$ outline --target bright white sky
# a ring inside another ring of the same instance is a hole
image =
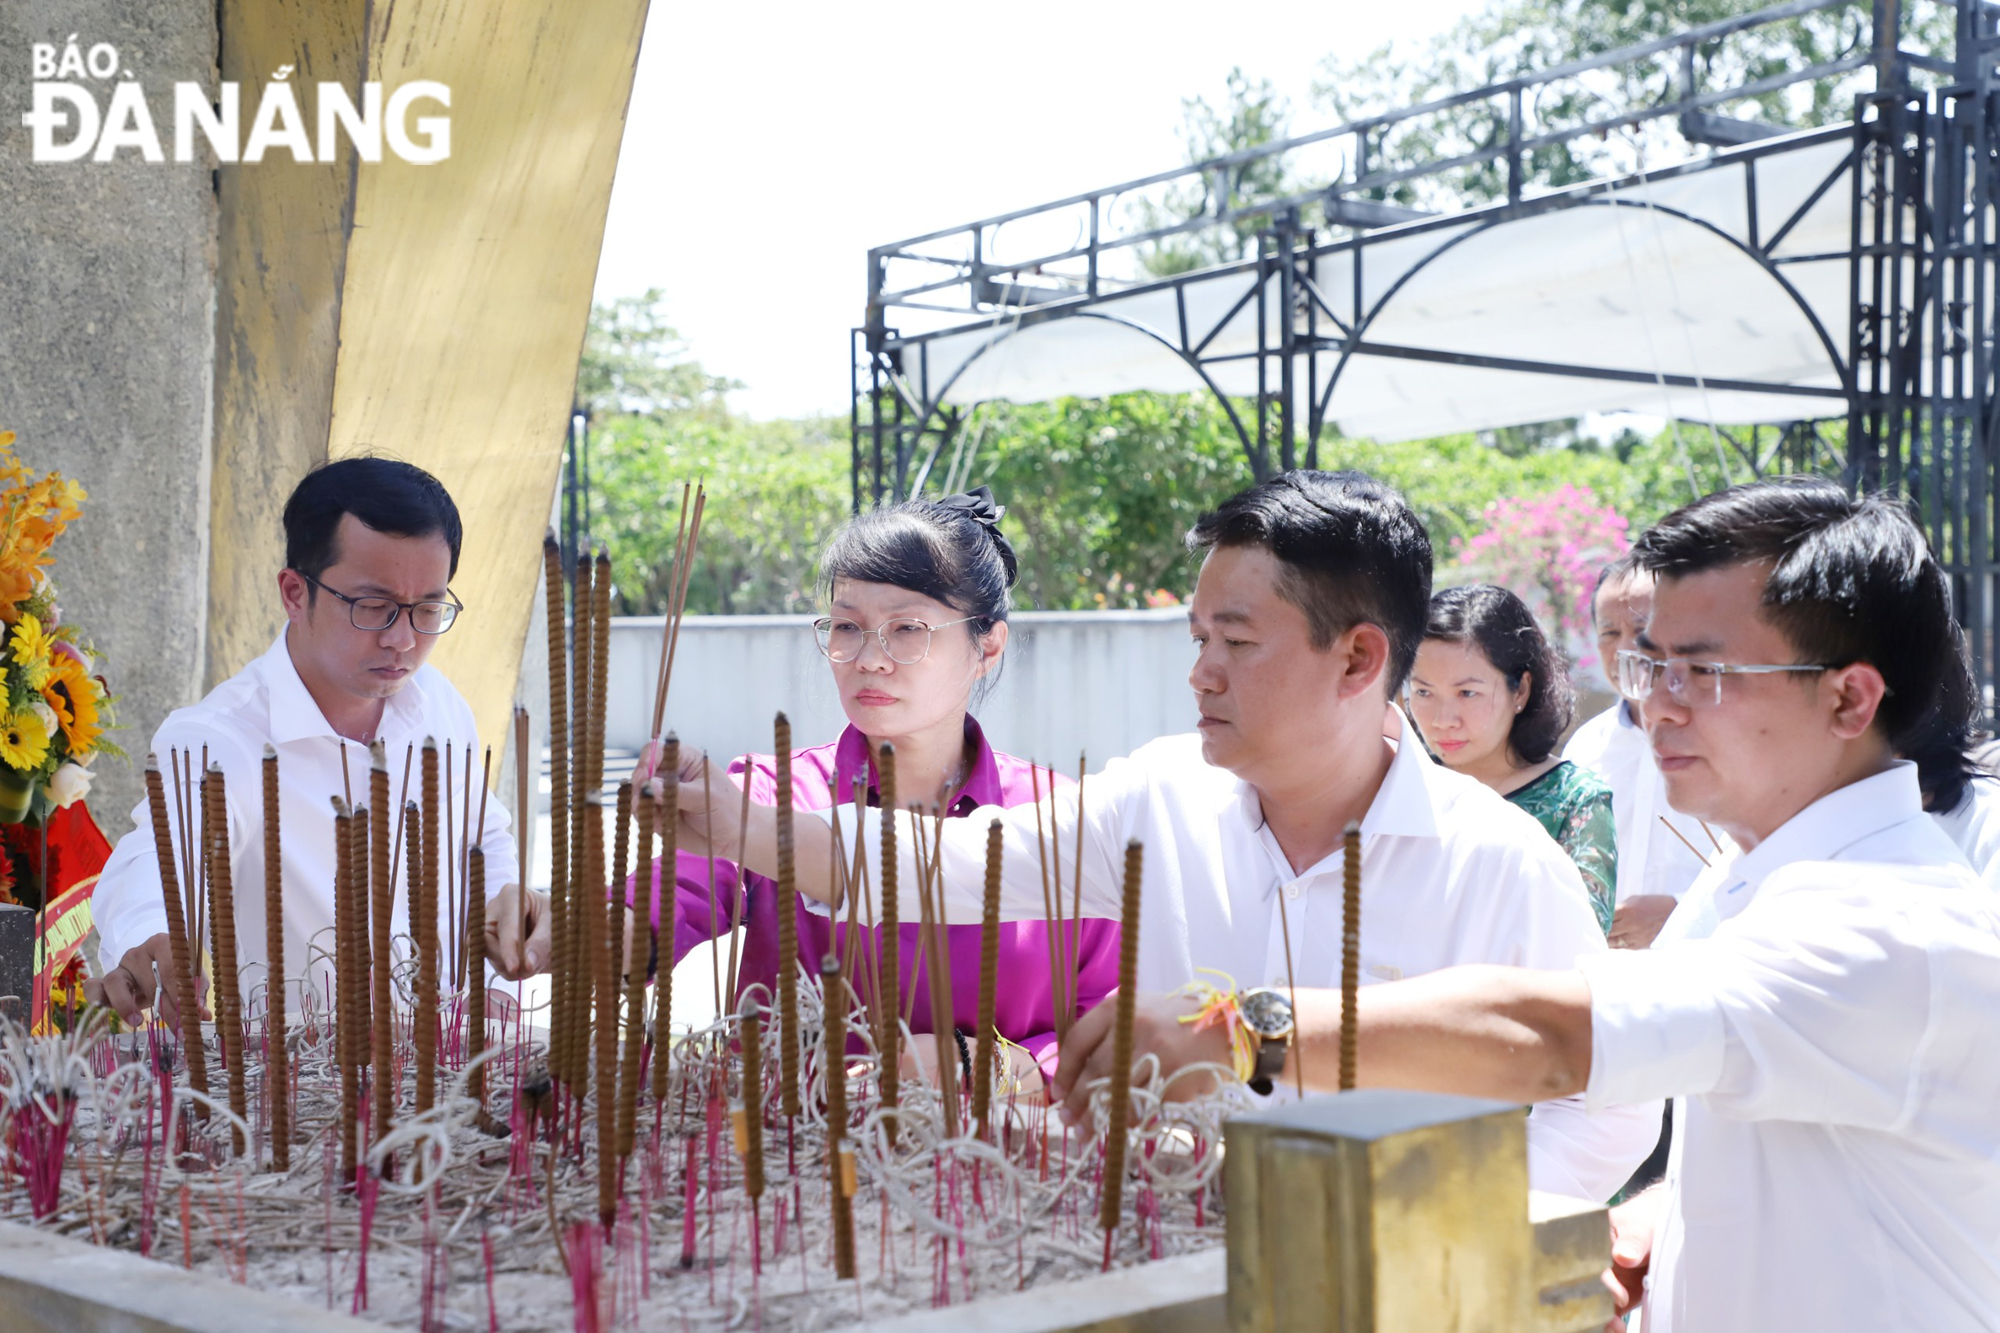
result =
[[[725,4],[653,0],[596,279],[598,300],[663,288],[672,321],[707,368],[748,385],[732,402],[758,418],[848,409],[848,330],[861,319],[868,247],[1153,172],[1181,162],[1181,99],[1194,94],[1218,99],[1231,66],[1271,79],[1293,100],[1295,131],[1323,124],[1307,97],[1315,66],[1328,52],[1363,56],[1387,41],[1422,40],[1479,6],[1478,0],[1271,0],[1239,8],[1184,0],[1023,0],[997,7],[942,0]]]

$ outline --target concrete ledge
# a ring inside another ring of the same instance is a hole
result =
[[[1226,1250],[1219,1245],[1210,1251],[1167,1259],[1059,1285],[987,1299],[870,1324],[875,1333],[1208,1333],[1225,1327]]]
[[[380,1326],[132,1254],[58,1236],[20,1224],[0,1223],[0,1329],[10,1333],[266,1333],[277,1328],[292,1333],[360,1333]]]

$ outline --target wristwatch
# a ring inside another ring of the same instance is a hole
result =
[[[1262,1096],[1273,1092],[1274,1080],[1283,1070],[1288,1049],[1294,1033],[1293,1005],[1284,993],[1267,987],[1245,991],[1239,999],[1239,1011],[1245,1027],[1257,1042],[1252,1075],[1247,1084],[1252,1090]]]

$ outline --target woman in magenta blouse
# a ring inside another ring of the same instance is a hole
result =
[[[895,747],[898,802],[931,805],[948,792],[950,816],[961,816],[982,805],[1026,805],[1034,799],[1030,764],[991,748],[968,707],[975,686],[998,672],[1007,643],[1009,594],[1018,567],[990,492],[983,486],[967,495],[913,501],[858,516],[833,537],[822,558],[820,586],[830,612],[813,626],[850,725],[833,741],[793,752],[793,801],[801,811],[851,800],[855,778],[865,778],[868,803],[878,804],[873,754],[885,741]],[[757,983],[774,990],[780,964],[775,883],[718,858],[712,916],[707,858],[686,853],[678,858],[674,962],[699,943],[727,935],[740,885],[747,885],[737,992]],[[999,1035],[1027,1052],[1014,1058],[1017,1074],[1054,1057],[1055,1042],[1048,927],[1037,922],[1002,923],[995,1022]],[[942,1030],[976,1037],[980,927],[948,926],[953,1013],[942,1025],[932,1011],[926,961],[903,1017],[918,1038],[915,1053],[929,1066],[939,1045],[956,1060],[956,1042],[936,1040]],[[1076,1012],[1095,1006],[1116,984],[1119,932],[1116,922],[1089,920],[1078,926]],[[814,974],[826,952],[842,950],[847,928],[805,908],[797,910],[798,959]],[[728,773],[759,804],[776,804],[775,757],[761,754],[737,758]],[[908,1000],[921,927],[908,921],[899,926],[904,998]],[[877,956],[880,929],[859,927],[866,957]]]

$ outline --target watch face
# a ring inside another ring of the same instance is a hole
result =
[[[1244,993],[1240,1005],[1243,1020],[1252,1032],[1263,1038],[1274,1039],[1289,1036],[1293,1026],[1292,1006],[1284,995],[1272,989],[1258,989]]]

